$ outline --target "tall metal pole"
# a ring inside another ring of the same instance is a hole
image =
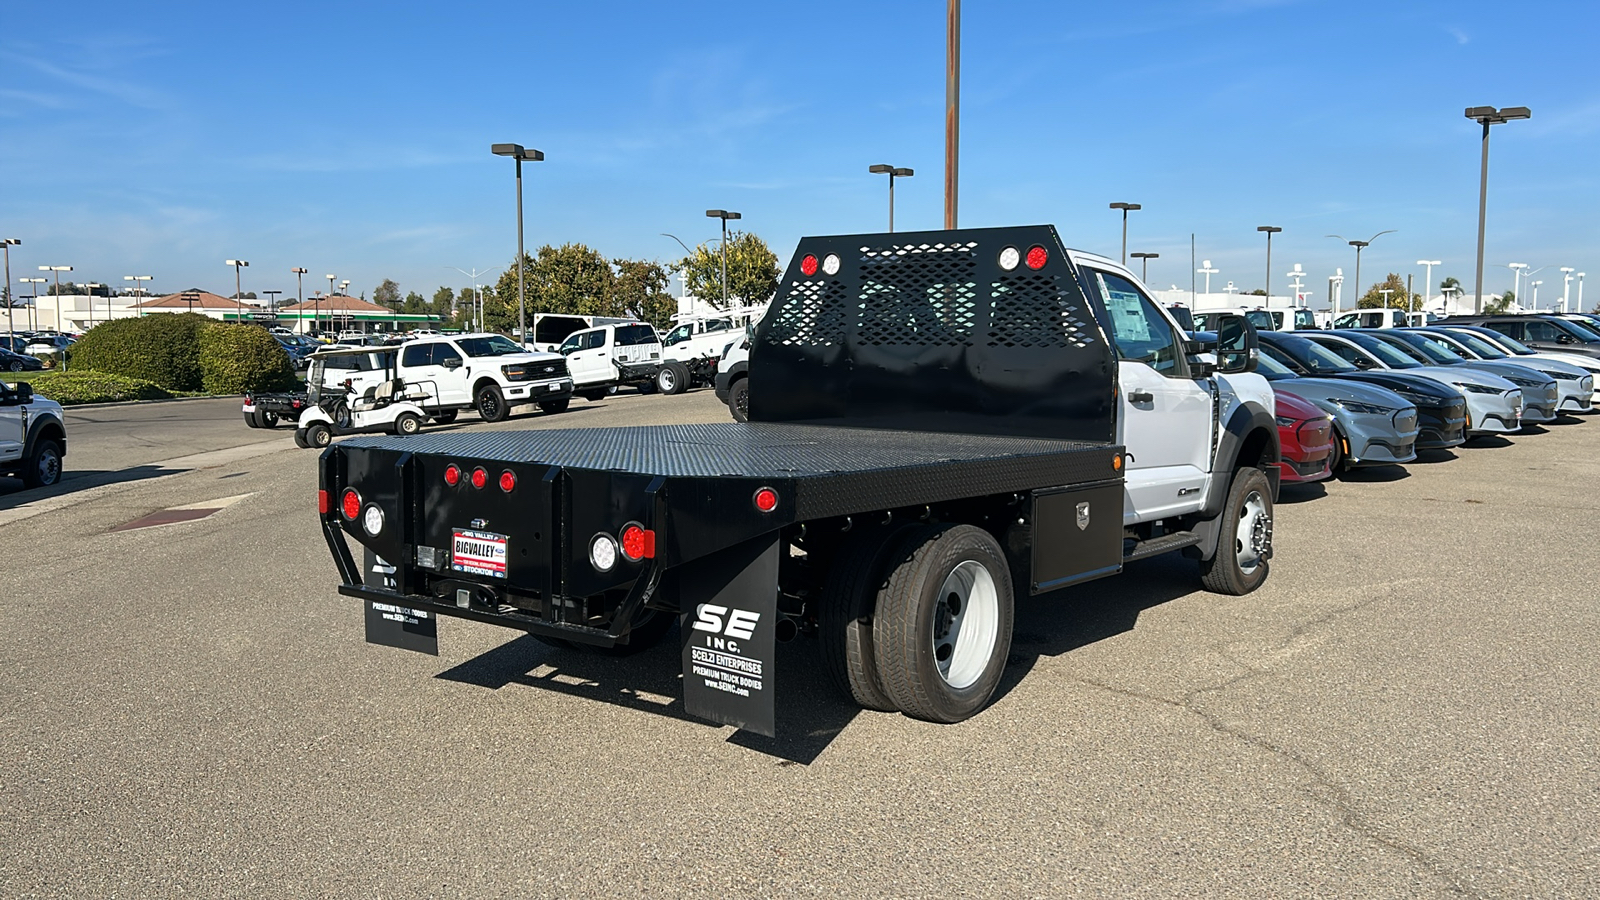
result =
[[[1125,266],[1126,262],[1127,229],[1128,211],[1125,207],[1122,211],[1122,238],[1121,261]]]
[[[1482,157],[1480,179],[1480,193],[1475,292],[1474,315],[1482,314],[1483,274],[1486,219],[1486,199],[1489,158],[1489,143],[1491,124],[1486,117],[1482,122]]]
[[[894,226],[894,211],[895,207],[894,196],[894,174],[891,170],[889,174],[889,232],[893,233],[895,229]]]
[[[945,127],[945,204],[944,227],[947,231],[957,229],[959,117],[960,45],[960,0],[948,0],[947,15],[947,81]]]
[[[518,235],[518,249],[517,266],[519,305],[519,342],[527,343],[524,278],[524,239],[522,181],[522,159],[520,155],[516,157],[517,221]]]
[[[15,350],[15,343],[12,292],[10,286],[11,281],[9,263],[9,248],[13,243],[20,244],[20,239],[0,239],[0,243],[4,243],[4,252],[5,284],[3,294],[6,305],[8,328],[8,339],[7,350]]]
[[[1271,258],[1271,240],[1274,233],[1281,232],[1282,228],[1278,226],[1258,226],[1258,231],[1265,233],[1267,238],[1266,255],[1266,262],[1267,266],[1266,275],[1266,284],[1265,288],[1267,301],[1265,305],[1270,306]]]
[[[727,241],[727,234],[726,217],[721,217],[721,223],[722,235],[720,247],[721,253],[721,282],[723,305],[724,310],[728,308],[727,257],[726,253]]]
[[[1358,309],[1361,298],[1360,285],[1360,279],[1359,275],[1360,269],[1361,251],[1366,243],[1358,243],[1356,247],[1355,279],[1356,289],[1356,305]]]

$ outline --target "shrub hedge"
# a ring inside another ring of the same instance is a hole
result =
[[[149,381],[172,391],[199,391],[203,382],[199,334],[217,323],[207,317],[192,313],[170,314],[163,313],[106,322],[95,326],[72,346],[69,371],[87,370]]]
[[[65,372],[41,372],[29,373],[25,380],[29,382],[36,393],[63,405],[142,400],[170,399],[173,395],[155,383],[145,380],[101,373],[72,370]]]
[[[286,350],[267,330],[259,326],[214,323],[199,332],[199,350],[203,391],[214,394],[239,394],[251,391],[289,390],[295,386],[296,380],[292,362]]]

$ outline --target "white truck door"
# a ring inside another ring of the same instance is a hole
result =
[[[436,384],[440,403],[445,406],[465,406],[471,404],[471,373],[467,358],[453,342],[444,340],[430,342],[430,364],[426,371]]]
[[[425,391],[433,399],[424,405],[447,405],[454,402],[444,399],[451,393],[445,389],[448,382],[454,382],[454,375],[434,360],[436,349],[443,345],[437,342],[421,341],[412,341],[401,347],[398,374],[407,384],[408,392]]]
[[[22,424],[22,410],[17,401],[17,396],[11,386],[0,381],[0,462],[10,462],[20,458],[25,445],[25,436]]]
[[[611,330],[609,325],[589,330],[577,332],[569,336],[558,351],[566,356],[569,373],[577,387],[612,382],[615,378],[615,370],[610,361],[612,349],[606,337]]]
[[[1118,439],[1127,449],[1125,523],[1143,522],[1194,511],[1202,505],[1211,459],[1213,397],[1210,388],[1189,376],[1181,332],[1129,278],[1115,272],[1086,269],[1101,294],[1111,321],[1109,330],[1119,358],[1119,406]]]

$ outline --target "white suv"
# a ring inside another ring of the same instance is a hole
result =
[[[26,487],[33,488],[53,485],[60,479],[66,447],[64,422],[61,405],[48,399],[34,395],[30,384],[23,382],[12,385],[0,381],[0,475],[14,475],[22,479]]]

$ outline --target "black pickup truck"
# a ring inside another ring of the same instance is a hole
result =
[[[829,674],[859,704],[940,722],[962,721],[984,708],[998,686],[1010,648],[1015,592],[1041,593],[1120,572],[1124,561],[1179,549],[1199,560],[1208,588],[1236,593],[1252,590],[1266,577],[1277,444],[1271,409],[1229,407],[1229,417],[1201,414],[1159,436],[1213,448],[1211,486],[1186,515],[1156,514],[1125,528],[1124,467],[1133,460],[1118,443],[1118,355],[1107,336],[1108,310],[1049,226],[802,239],[772,305],[751,339],[749,422],[359,438],[332,445],[322,456],[319,499],[322,528],[341,577],[340,593],[366,600],[369,641],[437,653],[437,617],[455,616],[524,630],[548,642],[624,650],[656,643],[679,622],[686,709],[697,716],[773,735],[774,643],[801,633],[816,634]],[[1254,331],[1222,322],[1221,366],[1177,360],[1194,396],[1217,397],[1214,375],[1253,369]],[[1122,316],[1140,312],[1126,291],[1111,298]]]

